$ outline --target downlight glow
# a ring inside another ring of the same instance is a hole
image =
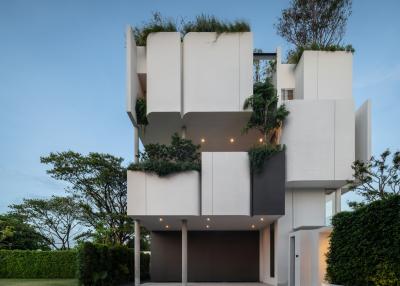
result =
[[[163,222],[163,218],[160,217],[159,220],[161,222]]]

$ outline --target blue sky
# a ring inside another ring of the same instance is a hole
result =
[[[286,51],[289,47],[274,31],[273,26],[282,9],[288,5],[288,1],[281,0],[255,1],[121,1],[38,1],[0,0],[0,212],[5,211],[10,203],[19,203],[24,197],[45,197],[54,194],[62,196],[64,185],[51,179],[46,173],[46,168],[40,164],[40,157],[54,151],[105,152],[131,160],[133,152],[133,131],[125,110],[125,64],[124,33],[126,25],[139,24],[150,17],[153,11],[159,11],[165,16],[190,18],[201,13],[213,14],[225,19],[241,18],[249,21],[254,33],[255,47],[271,52],[279,45]],[[353,92],[357,107],[369,97],[372,101],[373,153],[378,154],[388,147],[393,150],[400,148],[399,108],[400,104],[400,19],[398,15],[400,0],[378,1],[355,0],[353,4],[353,14],[349,20],[345,43],[351,43],[355,48],[353,78]],[[352,194],[347,194],[344,199],[353,198]]]

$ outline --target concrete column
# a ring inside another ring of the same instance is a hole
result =
[[[139,153],[139,129],[138,127],[134,127],[134,162],[137,163],[138,163],[139,159],[138,157]]]
[[[140,236],[141,238],[140,231],[140,224],[139,220],[135,220],[134,225],[135,234],[134,241],[134,272],[135,286],[141,285],[140,284]]]
[[[186,286],[187,284],[187,222],[186,220],[182,220],[182,286]]]
[[[335,196],[334,200],[335,202],[334,206],[335,204],[334,214],[335,214],[341,211],[341,189],[337,189],[335,192]]]

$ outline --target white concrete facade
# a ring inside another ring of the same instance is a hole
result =
[[[128,171],[127,181],[128,189],[128,205],[127,214],[133,216],[141,216],[145,215],[154,216],[178,215],[187,216],[196,216],[200,215],[200,174],[195,171],[185,172],[164,177],[160,177],[154,174],[136,171]]]
[[[247,153],[243,152],[203,152],[202,155],[202,204],[202,215],[243,215],[250,216],[251,212],[250,207],[251,192],[250,187],[250,182],[249,161]]]
[[[136,127],[135,103],[138,97],[146,97],[149,124],[140,136],[143,143],[167,143],[174,132],[181,132],[184,127],[186,137],[201,145],[201,171],[179,173],[164,177],[142,172],[128,172],[128,214],[152,230],[166,230],[160,219],[168,220],[168,230],[207,231],[209,227],[219,231],[236,230],[259,230],[259,280],[269,285],[315,286],[324,282],[325,254],[327,249],[329,229],[326,225],[326,208],[327,194],[334,198],[333,213],[340,211],[340,202],[341,189],[352,176],[351,164],[356,160],[368,160],[371,152],[371,108],[369,100],[356,111],[352,90],[352,54],[347,52],[305,51],[297,65],[282,63],[281,50],[277,48],[276,59],[276,72],[273,79],[280,102],[286,105],[290,113],[284,124],[281,142],[286,145],[286,171],[285,214],[281,216],[252,216],[252,181],[247,150],[258,142],[260,135],[256,132],[241,136],[241,130],[251,113],[243,110],[243,103],[253,92],[252,66],[253,58],[253,33],[218,34],[214,33],[188,33],[182,40],[178,33],[157,33],[149,35],[146,47],[137,47],[134,40],[132,29],[127,28],[127,112]],[[271,225],[273,225],[275,259],[271,262]],[[293,90],[293,100],[284,100],[281,93],[285,90]],[[274,273],[270,273],[273,262]],[[185,283],[188,277],[182,276]]]

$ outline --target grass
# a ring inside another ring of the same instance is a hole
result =
[[[53,286],[77,286],[79,282],[75,279],[0,279],[0,286]]]

